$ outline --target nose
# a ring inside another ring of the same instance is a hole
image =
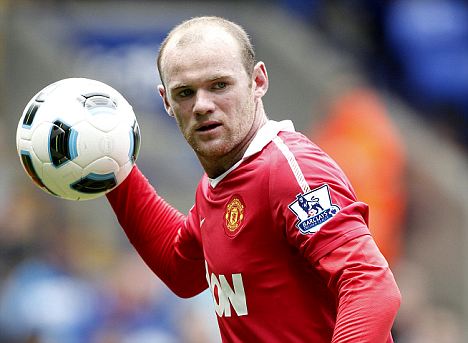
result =
[[[215,109],[215,105],[213,101],[212,96],[209,91],[201,89],[199,89],[194,97],[194,101],[192,110],[194,114],[199,115],[204,115],[208,114],[213,113]]]

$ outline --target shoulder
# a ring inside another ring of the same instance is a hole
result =
[[[357,202],[356,195],[350,183],[341,168],[321,149],[302,134],[293,132],[282,132],[272,141],[275,158],[271,166],[269,182],[269,192],[273,207],[278,208],[280,212],[297,215],[314,211],[327,208],[332,210],[343,209]],[[308,207],[305,211],[303,207]]]
[[[271,167],[270,190],[271,207],[277,222],[284,223],[286,234],[290,243],[299,248],[305,256],[314,261],[346,241],[356,236],[368,234],[367,225],[367,205],[357,201],[354,190],[340,167],[321,149],[302,134],[291,132],[282,132],[273,141],[277,162]]]
[[[290,179],[292,184],[297,184],[300,189],[317,187],[323,184],[338,184],[346,188],[351,188],[348,180],[344,173],[335,161],[324,151],[307,137],[299,132],[289,132],[285,131],[279,133],[277,137],[271,142],[270,147],[274,156],[275,163],[272,167],[272,177],[280,179]]]

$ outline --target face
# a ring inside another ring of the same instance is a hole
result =
[[[199,158],[207,160],[215,160],[247,145],[255,126],[257,103],[266,90],[260,90],[256,81],[258,69],[265,70],[257,66],[253,76],[249,77],[242,63],[240,50],[236,41],[229,34],[212,30],[206,33],[201,41],[193,42],[183,46],[167,45],[162,65],[165,87],[160,86],[159,90],[168,112],[174,116],[182,133]]]

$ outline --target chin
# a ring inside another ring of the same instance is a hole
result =
[[[220,143],[216,143],[212,142],[214,143],[204,144],[198,144],[194,147],[195,146],[191,146],[198,156],[201,156],[205,158],[219,158],[227,154],[230,150],[225,144]]]

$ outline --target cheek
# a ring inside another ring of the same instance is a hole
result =
[[[179,113],[181,112],[175,112],[174,110],[174,118],[180,131],[183,133],[185,132],[185,128],[187,127],[187,124],[183,116]]]
[[[255,116],[255,99],[251,93],[247,93],[244,99],[242,99],[239,108],[242,113],[243,121],[248,123],[252,122]]]
[[[176,105],[172,107],[173,114],[179,126],[179,127],[186,126],[187,126],[187,122],[189,117],[191,116],[186,113],[189,113],[186,107],[187,106]]]
[[[189,130],[188,131],[189,126],[186,120],[180,119],[176,121],[180,130],[184,135],[185,136]]]
[[[242,115],[240,116],[245,118],[243,119],[247,119],[246,116],[250,116],[249,109],[253,108],[254,99],[253,95],[249,88],[245,88],[248,90],[246,91],[239,91],[236,96],[230,99],[231,100],[230,104],[230,108],[234,109]]]

